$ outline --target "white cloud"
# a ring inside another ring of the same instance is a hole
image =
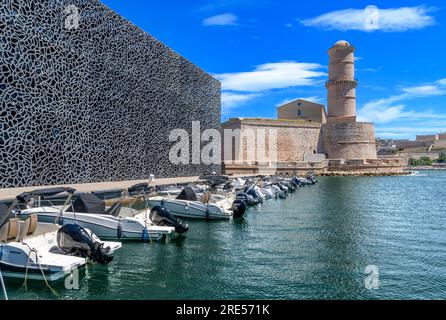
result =
[[[222,14],[210,17],[203,20],[203,25],[206,26],[236,26],[237,24],[238,17],[235,15],[231,13],[224,13],[226,14]]]
[[[382,67],[378,67],[374,68],[368,67],[370,68],[357,68],[356,71],[361,72],[378,72],[383,69]]]
[[[358,111],[359,119],[362,121],[369,121],[377,123],[386,123],[398,120],[407,119],[415,120],[421,122],[428,119],[446,119],[446,115],[433,112],[430,110],[426,110],[422,112],[410,111],[406,111],[406,106],[403,102],[411,99],[436,96],[446,95],[446,84],[442,81],[446,79],[442,79],[431,84],[402,88],[403,93],[386,98],[375,100],[367,103]]]
[[[314,63],[301,63],[293,61],[287,61],[289,62],[269,63],[258,66],[252,71],[248,72],[232,73],[218,74],[214,76],[221,81],[223,90],[230,90],[242,92],[256,92],[300,86],[310,86],[315,84],[320,77],[326,76],[326,73],[321,71],[322,66]]]
[[[423,6],[407,7],[384,9],[379,9],[379,25],[375,23],[374,28],[370,28],[369,22],[371,17],[369,12],[364,9],[348,9],[330,12],[313,18],[302,20],[301,23],[306,26],[316,27],[328,30],[341,30],[339,31],[355,30],[369,32],[373,31],[392,32],[398,32],[421,29],[435,24],[435,18],[428,14],[436,9]]]
[[[227,114],[229,112],[233,109],[259,96],[258,94],[242,94],[230,92],[223,92],[222,95],[222,112],[223,114]]]
[[[441,79],[436,82],[438,85],[446,87],[446,78],[442,79]]]
[[[429,134],[438,134],[439,132],[443,132],[446,126],[446,121],[444,121],[442,126],[431,126],[429,122],[424,126],[415,125],[413,126],[398,126],[380,127],[376,128],[376,136],[381,138],[404,139],[414,139],[416,135]]]
[[[435,96],[444,94],[446,91],[435,85],[424,85],[426,86],[410,87],[402,90],[412,96],[419,96],[423,97],[428,96]]]

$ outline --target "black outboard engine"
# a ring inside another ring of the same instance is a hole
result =
[[[319,182],[315,176],[313,175],[312,175],[307,178],[311,180],[313,184],[317,184]]]
[[[259,201],[250,195],[249,195],[245,193],[238,193],[235,198],[243,201],[249,206],[250,204],[251,206],[259,204]]]
[[[155,206],[151,211],[150,215],[150,219],[155,225],[161,226],[174,227],[176,232],[179,234],[183,234],[189,231],[189,225],[180,220],[173,216],[171,212],[167,209],[163,207],[159,206]]]
[[[314,185],[318,183],[317,179],[313,176],[311,176],[313,175],[309,176],[306,178],[307,182],[311,185]]]
[[[72,255],[90,259],[95,262],[105,265],[109,263],[113,260],[113,256],[109,256],[110,248],[104,248],[104,244],[100,242],[98,238],[90,231],[76,224],[68,224],[61,227],[57,234],[58,247],[66,253]]]
[[[240,198],[238,198],[233,202],[232,207],[233,214],[235,218],[242,218],[245,213],[247,209],[247,202],[244,200]]]
[[[288,188],[290,193],[294,193],[296,190],[295,186],[291,183],[286,183],[287,188]]]
[[[305,185],[302,180],[296,177],[293,179],[293,181],[296,185],[297,184],[298,187],[302,187],[305,186]]]

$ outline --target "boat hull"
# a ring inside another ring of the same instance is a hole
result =
[[[20,215],[25,216],[31,214],[37,214],[39,222],[48,223],[56,223],[60,225],[73,224],[78,224],[83,227],[90,230],[101,239],[106,240],[137,241],[159,241],[174,233],[174,228],[166,227],[148,226],[142,219],[126,218],[117,218],[112,216],[65,212],[61,216],[59,211],[54,208],[34,208],[22,211]]]
[[[227,211],[220,207],[216,205],[210,204],[205,204],[198,202],[193,201],[177,200],[166,199],[160,197],[149,199],[150,207],[161,206],[168,210],[175,216],[181,218],[191,219],[208,220],[229,220],[232,216],[232,212]]]
[[[79,257],[71,256],[61,253],[57,246],[57,231],[55,231],[24,239],[22,242],[13,242],[0,245],[0,266],[3,276],[11,278],[23,278],[35,280],[40,280],[55,281],[60,279],[71,273],[75,270],[87,264],[87,259]],[[118,248],[113,245],[112,252]]]

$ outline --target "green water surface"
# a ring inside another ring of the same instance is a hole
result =
[[[270,201],[258,208],[251,208],[244,220],[225,222],[190,221],[191,229],[186,238],[163,244],[124,243],[123,249],[115,255],[115,260],[108,266],[92,265],[81,273],[80,290],[66,290],[62,280],[52,285],[59,295],[54,295],[40,282],[31,282],[27,292],[18,280],[7,280],[8,291],[11,299],[446,299],[446,172],[427,171],[412,177],[377,177],[363,178],[334,177],[320,178],[320,185],[303,188],[286,200]],[[368,290],[365,285],[365,268],[372,264],[379,268],[379,290]]]

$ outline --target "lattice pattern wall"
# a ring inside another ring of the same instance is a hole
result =
[[[119,16],[96,0],[3,0],[0,7],[0,187],[8,187],[143,179],[152,174],[162,177],[199,175],[204,171],[220,171],[220,165],[210,168],[202,165],[176,166],[170,164],[168,156],[170,146],[168,139],[170,130],[178,128],[189,130],[193,120],[201,121],[202,129],[220,128],[221,108],[220,83],[155,39]],[[65,27],[66,5],[77,5],[81,14],[79,28],[70,30]]]

